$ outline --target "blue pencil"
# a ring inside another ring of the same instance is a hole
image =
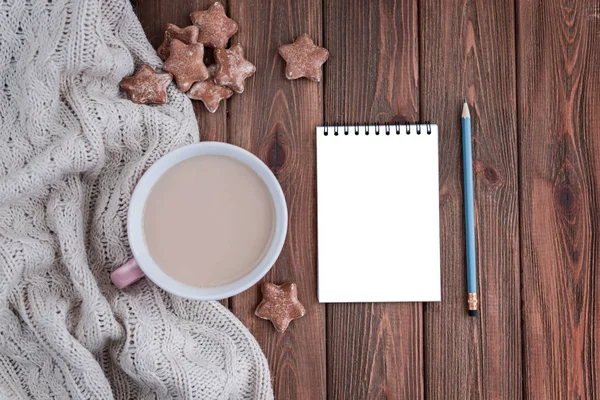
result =
[[[476,251],[475,242],[474,219],[473,179],[472,154],[471,123],[470,113],[467,102],[465,97],[464,101],[461,121],[462,125],[463,166],[464,172],[464,192],[465,214],[466,238],[467,289],[468,289],[468,315],[473,316],[478,316],[477,280],[476,269]]]

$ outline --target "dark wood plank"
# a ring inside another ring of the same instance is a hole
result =
[[[514,3],[506,0],[450,1],[420,0],[421,61],[421,109],[423,118],[437,122],[440,128],[440,218],[441,232],[442,302],[426,304],[424,311],[425,384],[428,399],[462,398],[521,399],[520,285],[519,229],[516,109],[516,64]],[[460,118],[463,96],[467,96],[472,115],[477,257],[481,308],[480,317],[472,318],[467,315],[462,155]]]
[[[285,334],[278,334],[270,323],[254,316],[254,311],[260,299],[260,291],[258,285],[231,299],[231,309],[255,335],[267,357],[271,368],[276,399],[300,400],[325,398],[326,379],[325,350],[325,307],[317,303],[316,290],[316,205],[315,172],[315,127],[322,122],[321,85],[305,80],[288,82],[284,76],[284,63],[277,53],[278,46],[292,42],[300,34],[307,32],[319,43],[321,36],[321,1],[272,0],[256,2],[251,5],[242,0],[229,0],[229,13],[240,25],[240,31],[233,39],[233,43],[241,43],[246,51],[247,58],[257,66],[257,74],[247,81],[245,93],[232,97],[229,109],[230,117],[228,126],[230,141],[256,154],[270,166],[280,181],[287,199],[289,214],[288,236],[281,256],[265,280],[273,282],[293,281],[297,283],[300,300],[308,311],[304,318],[292,322]]]
[[[172,23],[182,27],[190,25],[191,23],[189,16],[191,12],[208,8],[215,0],[135,0],[135,6],[136,12],[145,31],[148,38],[156,50],[161,43],[164,36],[164,31],[167,23]],[[222,102],[218,110],[213,114],[209,113],[200,101],[193,101],[195,114],[196,113],[202,141],[216,141],[227,142],[226,108],[227,108],[226,102]],[[212,60],[211,49],[206,49],[207,60]],[[226,1],[221,2],[226,5]]]
[[[332,53],[325,69],[324,106],[325,120],[329,123],[367,123],[401,121],[414,121],[418,119],[418,49],[417,2],[413,0],[399,1],[363,1],[325,0],[324,5],[324,44]],[[421,304],[411,303],[383,304],[327,304],[327,333],[328,399],[364,399],[397,398],[416,399],[423,398],[422,321]]]
[[[518,45],[520,168],[521,215],[524,378],[525,398],[546,399],[594,399],[600,397],[600,280],[599,258],[600,238],[598,234],[600,184],[600,7],[596,1],[542,1],[518,1]]]

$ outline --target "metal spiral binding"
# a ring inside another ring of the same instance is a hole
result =
[[[357,124],[345,125],[343,127],[344,131],[343,132],[344,136],[349,136],[349,128],[354,128],[354,132],[357,137],[360,134],[359,130],[362,126],[365,129],[364,134],[368,136],[370,132],[369,127],[375,126],[375,135],[380,135],[380,128],[381,126],[385,127],[385,135],[388,136],[391,134],[391,127],[395,126],[397,135],[401,134],[401,128],[406,127],[406,135],[410,135],[412,130],[416,135],[421,135],[422,131],[422,125],[425,125],[427,129],[425,134],[430,135],[431,133],[431,122],[424,122],[422,123],[398,123],[388,124],[366,125]],[[323,126],[324,130],[324,135],[327,136],[331,133],[335,136],[337,136],[341,133],[338,132],[340,125],[332,125],[328,126]]]

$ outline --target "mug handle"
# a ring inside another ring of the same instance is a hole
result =
[[[117,288],[122,289],[136,282],[145,276],[144,272],[142,270],[136,260],[132,258],[132,259],[111,273],[111,280]]]

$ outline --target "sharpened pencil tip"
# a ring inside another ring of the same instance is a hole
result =
[[[466,99],[465,97],[465,102],[463,103],[462,118],[470,118],[470,114],[468,106],[468,102],[467,104]]]
[[[464,103],[467,103],[467,100],[465,95],[464,99]]]

